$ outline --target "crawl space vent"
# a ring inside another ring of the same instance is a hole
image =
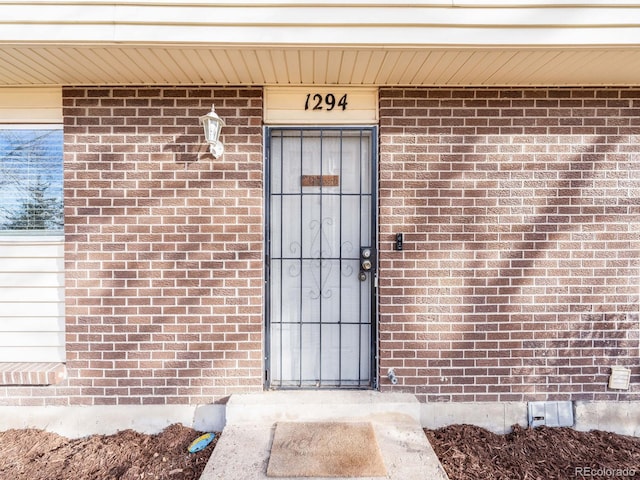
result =
[[[553,427],[573,426],[574,422],[573,413],[573,405],[571,401],[543,401],[539,402],[528,402],[528,419],[530,427],[546,426]]]

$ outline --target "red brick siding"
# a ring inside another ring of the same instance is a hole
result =
[[[415,393],[424,401],[516,401],[540,399],[591,400],[640,399],[638,360],[639,353],[640,223],[640,89],[417,89],[383,88],[380,93],[380,310],[381,370],[383,389],[391,388],[385,374],[393,366],[399,378],[398,389]],[[632,366],[632,387],[629,393],[606,389],[611,365]],[[405,232],[404,252],[392,251],[394,233]]]
[[[638,315],[640,280],[640,89],[417,89],[383,88],[380,93],[380,348],[382,388],[415,392],[422,401],[484,401],[640,399],[638,360],[640,348]],[[0,387],[0,404],[42,405],[93,404],[209,403],[232,393],[262,390],[263,270],[262,90],[258,88],[104,88],[64,88],[67,318],[67,381],[52,387]],[[212,102],[227,124],[223,132],[226,153],[218,160],[209,156],[196,118],[208,111]],[[628,393],[606,389],[610,365],[632,366],[632,388]],[[405,251],[392,250],[394,233],[405,232]],[[400,383],[391,388],[385,373],[395,367]]]
[[[43,404],[206,404],[237,391],[262,390],[262,290],[263,267],[262,90],[258,88],[104,88],[64,88],[65,154],[65,227],[67,382],[57,387],[0,389],[2,403]],[[219,160],[210,156],[197,118],[209,111],[212,103],[228,125],[221,132],[226,151]]]

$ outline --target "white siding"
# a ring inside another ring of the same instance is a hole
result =
[[[4,88],[0,89],[0,123],[21,124],[32,124],[36,123],[53,124],[62,124],[62,89],[58,87],[42,88]]]
[[[263,2],[230,0],[224,3],[205,1],[199,3],[174,1],[154,2],[125,1],[115,2],[73,2],[53,0],[44,4],[40,1],[0,1],[0,41],[21,45],[51,43],[53,51],[71,46],[120,44],[141,45],[169,43],[187,45],[330,45],[450,46],[457,45],[518,45],[523,46],[546,45],[636,45],[640,26],[637,15],[640,2],[598,1],[562,2],[439,0],[404,2],[311,2],[302,0],[291,2]],[[31,57],[32,62],[49,63],[48,70],[55,72],[66,67],[50,59]],[[85,69],[111,75],[107,65],[85,63]]]
[[[30,237],[0,236],[0,362],[65,362],[64,309],[64,266],[63,257],[64,241],[63,237]]]

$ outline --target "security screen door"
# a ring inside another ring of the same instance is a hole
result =
[[[267,258],[267,386],[271,388],[374,388],[375,316],[374,287],[376,258],[374,166],[375,159],[374,128],[271,128],[267,130],[268,207]]]

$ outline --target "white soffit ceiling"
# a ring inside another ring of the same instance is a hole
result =
[[[279,2],[254,0],[200,1],[49,1],[0,2],[0,85],[197,84],[288,85],[311,84],[403,85],[640,85],[640,1],[545,1],[469,0],[406,0],[401,3],[353,0],[342,4],[324,0]]]

